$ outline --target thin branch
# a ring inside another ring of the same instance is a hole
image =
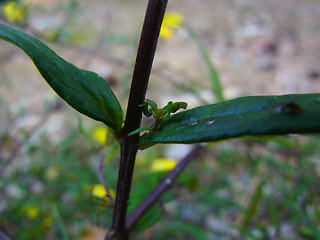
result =
[[[130,231],[137,222],[147,211],[154,203],[158,201],[161,196],[170,188],[175,180],[180,174],[188,165],[199,153],[203,148],[201,145],[196,145],[178,164],[158,185],[140,205],[127,217],[126,226],[127,231]]]
[[[101,152],[99,154],[99,162],[97,170],[97,174],[100,182],[100,184],[102,184],[106,192],[106,196],[110,199],[110,202],[113,206],[115,202],[115,201],[111,194],[111,193],[108,187],[107,186],[103,176],[103,167],[104,169],[103,156]]]

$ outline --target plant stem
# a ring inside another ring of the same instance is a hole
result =
[[[134,226],[137,222],[147,211],[172,185],[172,184],[175,180],[180,174],[188,165],[203,148],[201,145],[196,145],[179,163],[158,185],[149,195],[128,217],[126,223],[126,228],[128,231],[134,227]]]
[[[138,149],[139,135],[128,136],[129,133],[139,128],[141,124],[142,110],[139,106],[144,101],[152,66],[161,26],[167,3],[167,0],[149,0],[137,54],[136,62],[133,75],[126,116],[122,137],[120,138],[121,152],[116,201],[113,216],[113,221],[112,226],[105,239],[108,240],[127,240],[130,234],[126,231],[125,226],[127,207],[129,198],[136,155]]]
[[[0,240],[13,240],[10,238],[4,233],[0,231]]]

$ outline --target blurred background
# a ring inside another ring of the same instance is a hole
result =
[[[112,211],[110,199],[104,199],[101,176],[112,191],[116,189],[119,147],[110,137],[106,128],[102,125],[79,114],[58,98],[39,74],[32,62],[21,50],[5,41],[0,41],[0,231],[15,239],[102,239],[110,224]],[[213,81],[220,81],[225,99],[251,95],[267,95],[320,92],[320,2],[316,0],[264,0],[185,0],[181,1],[169,1],[167,11],[156,54],[147,97],[164,106],[169,101],[186,101],[189,108],[220,101]],[[195,159],[172,189],[160,202],[162,218],[153,226],[133,234],[133,239],[207,239],[320,239],[320,190],[319,186],[320,166],[320,142],[318,136],[295,136],[246,138],[207,144],[205,152]],[[66,60],[81,68],[97,72],[108,82],[125,110],[137,47],[147,2],[146,0],[21,0],[17,1],[1,1],[0,19],[3,24],[13,26],[41,40]],[[134,178],[133,192],[147,194],[155,184],[141,185],[144,181],[156,182],[193,148],[189,145],[160,145],[139,153]],[[99,162],[104,164],[103,170],[98,170]],[[150,226],[159,219],[148,220]]]

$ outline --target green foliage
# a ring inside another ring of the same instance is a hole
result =
[[[170,117],[171,114],[176,112],[181,109],[186,109],[187,107],[187,103],[183,102],[175,102],[173,103],[172,101],[168,102],[166,106],[160,109],[159,109],[157,105],[154,101],[146,99],[143,104],[140,105],[145,116],[149,117],[153,116],[159,124],[162,120],[163,120],[169,117]]]
[[[265,96],[260,96],[244,97],[211,105],[202,106],[173,115],[162,121],[158,126],[159,130],[143,136],[140,140],[141,148],[148,144],[157,143],[190,143],[214,141],[247,135],[267,135],[297,133],[320,132],[320,94],[307,94],[303,95]]]
[[[148,117],[154,116],[152,117],[155,118],[155,123],[151,126],[153,127],[142,127],[130,133],[129,136],[134,135],[146,130],[150,132],[156,131],[159,129],[157,129],[160,123],[165,119],[170,118],[171,114],[176,112],[181,109],[186,109],[187,107],[187,103],[183,102],[175,102],[173,103],[172,101],[168,102],[166,106],[162,108],[158,108],[157,104],[153,101],[148,99],[146,99],[143,104],[139,105],[142,109],[143,114]]]
[[[148,196],[153,189],[155,187],[156,187],[163,174],[156,173],[152,173],[145,177],[136,187],[132,193],[130,197],[130,203],[128,207],[128,212],[130,213]],[[154,224],[160,219],[163,213],[163,209],[159,203],[155,203],[145,214],[137,223],[134,227],[133,230],[138,232],[153,225]]]
[[[59,143],[52,143],[48,137],[42,137],[40,143],[26,145],[27,151],[24,158],[33,160],[24,164],[24,167],[17,167],[11,175],[2,177],[0,184],[0,192],[8,193],[8,189],[14,187],[16,191],[21,192],[22,197],[6,195],[6,208],[1,210],[0,229],[17,239],[25,240],[34,239],[68,239],[78,239],[93,225],[98,225],[101,223],[110,223],[112,214],[110,209],[103,207],[92,198],[90,194],[92,186],[98,182],[95,163],[86,159],[97,159],[96,153],[91,150],[90,145],[85,142],[78,131],[75,130]],[[109,163],[108,167],[111,172],[106,176],[106,180],[111,186],[116,184],[116,170],[117,164]],[[32,206],[39,213],[30,215],[29,210]],[[97,212],[101,213],[97,223],[96,218]]]
[[[212,214],[222,223],[230,225],[235,224],[236,219],[250,211],[248,203],[248,209],[243,209],[238,203],[239,199],[247,193],[237,190],[237,186],[245,184],[237,179],[242,173],[248,181],[253,174],[267,180],[265,187],[259,202],[259,206],[247,229],[243,230],[244,237],[234,237],[236,239],[262,239],[258,237],[250,238],[246,235],[259,230],[259,223],[264,223],[264,226],[277,229],[290,224],[293,233],[311,236],[317,240],[314,226],[319,225],[319,211],[317,207],[320,195],[318,186],[319,180],[315,159],[320,155],[319,138],[312,137],[276,137],[270,138],[266,141],[256,137],[256,141],[234,140],[217,144],[214,150],[208,149],[209,154],[202,157],[201,164],[192,164],[188,170],[188,175],[182,174],[177,182],[194,189],[191,173],[197,176],[198,183],[195,192],[187,191],[183,188],[175,188],[161,200],[167,203],[175,203],[175,213],[166,213],[151,231],[146,231],[145,236],[140,232],[136,239],[147,238],[148,234],[152,234],[152,239],[163,239],[175,236],[179,239],[185,239],[190,235],[188,226],[193,225],[206,235],[212,231],[218,234],[218,239],[229,239],[232,231],[224,233],[216,229],[207,229],[200,225],[202,221],[189,223],[177,212],[182,211],[190,205],[196,210],[195,215],[204,219]],[[101,204],[91,199],[86,193],[90,193],[90,185],[97,182],[96,166],[92,166],[92,162],[84,159],[96,159],[96,153],[90,150],[90,145],[84,141],[79,133],[74,133],[59,144],[52,144],[44,140],[38,145],[31,146],[27,154],[28,158],[32,159],[31,166],[27,172],[19,171],[13,177],[3,177],[0,186],[0,191],[4,192],[5,186],[12,184],[18,185],[29,196],[27,200],[9,198],[7,209],[1,213],[3,217],[0,221],[0,229],[13,229],[9,233],[13,233],[17,239],[35,239],[50,235],[54,231],[56,239],[62,239],[63,231],[62,224],[56,216],[51,227],[43,226],[48,220],[57,214],[53,205],[57,204],[64,224],[71,239],[77,239],[91,225],[110,223],[112,213],[109,208],[101,208]],[[137,201],[136,205],[143,200],[143,196],[138,199],[139,182],[147,182],[155,186],[166,173],[162,173],[152,181],[149,177],[140,174],[132,191],[130,203]],[[115,187],[117,162],[110,162],[104,170],[107,184]],[[29,220],[20,209],[27,205],[38,206],[41,210],[41,214],[37,220]],[[31,195],[30,188],[39,181],[43,183],[45,188],[43,192]],[[52,168],[58,171],[57,179],[52,180],[47,179]],[[291,157],[280,155],[294,150],[298,151]],[[179,231],[174,227],[177,223],[182,225]],[[95,221],[97,210],[99,214],[99,221]],[[258,158],[256,148],[264,148],[264,151],[258,151]],[[261,152],[265,152],[268,157],[260,156]],[[239,230],[233,229],[237,235],[241,230],[239,225]],[[304,210],[315,208],[315,212]],[[257,164],[262,170],[257,171]],[[77,233],[70,230],[77,228]],[[152,188],[145,192],[146,196]],[[245,191],[251,187],[244,187]],[[15,225],[19,221],[19,228]]]
[[[130,197],[130,203],[128,209],[129,214],[138,206],[142,203],[142,202],[151,192],[159,183],[165,176],[168,172],[154,172],[142,177],[139,182],[134,189]],[[133,228],[133,231],[139,232],[155,224],[162,217],[163,213],[163,209],[160,203],[158,202],[152,206]],[[194,174],[183,172],[178,178],[176,182],[182,185],[190,190],[195,190],[197,187],[197,180]],[[169,201],[174,200],[170,197],[165,200]]]
[[[0,38],[13,44],[25,51],[33,61],[41,74],[54,91],[72,107],[85,115],[96,120],[104,123],[112,129],[117,135],[121,132],[123,120],[123,116],[121,107],[117,99],[106,81],[95,73],[90,71],[82,70],[71,64],[60,57],[43,43],[26,34],[0,24]]]

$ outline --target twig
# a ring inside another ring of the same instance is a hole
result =
[[[126,226],[127,231],[128,231],[133,228],[133,227],[137,222],[147,211],[172,185],[175,180],[180,174],[188,165],[191,161],[191,160],[195,158],[203,148],[201,145],[196,145],[178,164],[158,185],[140,205],[127,217]]]
[[[104,167],[103,158],[103,156],[101,152],[99,154],[99,163],[97,171],[98,176],[100,183],[101,184],[102,184],[107,194],[106,195],[110,200],[110,202],[113,206],[114,205],[115,201],[110,192],[109,188],[108,188],[104,179],[102,171]]]

